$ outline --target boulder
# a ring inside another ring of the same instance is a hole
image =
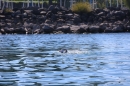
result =
[[[47,12],[46,11],[42,11],[41,10],[40,15],[46,15]]]
[[[51,19],[53,22],[57,20],[59,17],[57,14],[52,14]]]
[[[101,23],[99,26],[100,29],[99,30],[100,33],[103,33],[105,30],[107,26],[108,28],[108,24],[106,23]]]
[[[25,34],[26,32],[24,28],[25,27],[18,27],[17,29],[16,27],[14,33],[21,34]]]
[[[8,34],[10,34],[14,33],[15,29],[14,28],[4,27],[4,32]]]
[[[112,27],[105,27],[107,28],[103,31],[106,33],[112,33],[113,32]]]
[[[123,27],[122,27],[119,25],[115,25],[112,30],[114,31],[112,32],[123,32]]]
[[[0,15],[0,19],[6,19],[5,15]]]
[[[80,33],[88,32],[88,25],[80,25]]]
[[[50,5],[48,9],[48,11],[50,11],[54,14],[56,14],[58,11],[59,9],[56,5],[56,7],[52,5]]]
[[[65,25],[61,27],[59,27],[55,30],[58,31],[60,31],[64,33],[70,33],[71,31],[70,32],[70,27],[66,25]]]
[[[81,26],[73,25],[70,27],[71,32],[76,33],[83,33],[87,31],[85,29],[80,27]]]
[[[26,34],[32,34],[32,28],[28,27],[25,27]]]
[[[46,18],[45,23],[50,24],[52,24],[52,21],[48,19],[47,20]]]
[[[40,27],[41,26],[37,24],[33,24],[32,29],[32,33],[35,34],[39,34],[41,29]]]
[[[81,23],[81,19],[80,19],[79,15],[75,15],[73,19],[74,24],[77,24]]]
[[[73,14],[71,13],[67,14],[65,14],[66,20],[69,20],[73,18]]]
[[[100,26],[90,26],[89,28],[89,32],[92,33],[98,33],[100,28],[98,27]]]
[[[51,18],[52,14],[51,10],[50,12],[49,10],[46,15],[47,18]]]
[[[54,29],[54,26],[53,26],[49,24],[46,24],[42,27],[41,32],[46,33],[53,33]]]

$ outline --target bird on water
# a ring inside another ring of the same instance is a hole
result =
[[[62,49],[58,52],[65,53],[69,52],[66,50],[68,49]]]

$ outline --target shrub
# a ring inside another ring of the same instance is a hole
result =
[[[5,8],[4,11],[4,13],[8,13],[12,12],[12,9],[8,8]]]
[[[71,9],[72,9],[73,12],[80,13],[88,13],[92,11],[91,5],[87,2],[78,2],[74,4],[73,4]]]

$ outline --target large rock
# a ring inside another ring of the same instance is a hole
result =
[[[70,30],[70,26],[65,25],[61,27],[59,27],[55,30],[58,31],[62,31],[64,33],[70,33],[71,31]]]
[[[82,33],[86,32],[86,30],[80,26],[74,25],[73,24],[70,28],[71,32],[76,33]]]
[[[103,31],[106,33],[112,33],[113,31],[112,27],[105,27],[107,28]]]
[[[81,20],[79,15],[75,15],[73,20],[74,24],[78,24],[81,23]]]
[[[115,25],[113,28],[113,32],[123,32],[123,30],[124,28],[118,25]]]
[[[0,15],[0,19],[6,19],[5,15]]]
[[[54,5],[50,5],[48,9],[48,11],[50,11],[55,14],[58,12],[59,8],[57,6],[55,7]]]
[[[46,33],[53,33],[54,29],[54,26],[53,26],[49,24],[46,24],[42,27],[41,32]]]
[[[4,27],[4,31],[6,34],[10,34],[14,33],[15,29],[14,28]]]
[[[32,34],[32,28],[28,27],[25,27],[26,34]]]
[[[25,34],[26,32],[24,28],[25,27],[18,27],[17,29],[16,27],[14,33],[21,34]]]
[[[100,26],[90,26],[89,28],[89,32],[92,33],[98,33],[100,28],[98,27]]]
[[[106,27],[110,26],[107,24],[109,23],[101,23],[99,26],[100,29],[99,30],[100,33],[103,33],[105,31]]]
[[[52,21],[48,19],[47,20],[46,18],[45,23],[50,24],[52,24]]]
[[[67,14],[65,14],[66,20],[69,20],[73,18],[73,14],[71,13]]]
[[[83,33],[88,32],[88,27],[90,26],[86,25],[82,24],[84,25],[80,25],[80,33]]]
[[[40,25],[37,24],[33,24],[32,29],[32,33],[35,34],[39,34],[41,29]]]

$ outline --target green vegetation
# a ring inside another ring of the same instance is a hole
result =
[[[8,13],[12,12],[12,9],[10,8],[6,8],[5,10],[4,8],[4,13]]]
[[[92,11],[91,6],[88,2],[84,3],[85,2],[78,2],[74,4],[73,3],[72,10],[73,12],[80,13],[87,13]]]
[[[128,8],[130,8],[130,0],[124,0],[125,3]]]

